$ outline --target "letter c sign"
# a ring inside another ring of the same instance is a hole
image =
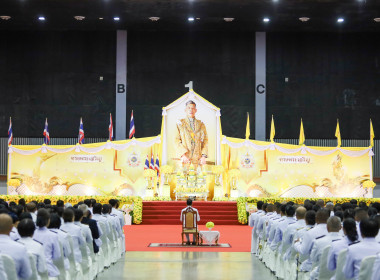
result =
[[[265,92],[265,86],[262,84],[258,84],[256,88],[256,92],[260,94],[264,94]]]

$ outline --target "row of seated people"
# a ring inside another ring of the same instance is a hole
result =
[[[372,203],[369,208],[363,201],[358,207],[356,199],[349,203],[335,204],[328,202],[325,206],[323,200],[314,201],[306,200],[303,205],[296,205],[292,202],[283,203],[267,204],[261,201],[257,202],[257,211],[250,214],[249,224],[252,228],[252,234],[251,253],[257,256],[278,278],[287,280],[302,279],[331,279],[340,280],[347,279],[376,280],[380,279],[380,236],[379,232],[380,222],[380,203]]]
[[[118,208],[118,200],[111,199],[109,204],[100,204],[93,200],[86,200],[73,206],[68,203],[63,206],[63,201],[59,201],[53,206],[48,199],[43,203],[31,202],[27,204],[21,200],[18,205],[13,202],[9,203],[0,200],[0,279],[61,280],[77,279],[92,280],[102,271],[118,260],[125,253],[125,239],[123,230],[124,222],[124,215]]]

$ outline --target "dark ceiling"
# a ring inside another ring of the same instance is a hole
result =
[[[0,0],[0,15],[7,15],[12,17],[8,20],[0,20],[0,30],[26,29],[61,30],[67,29],[84,30],[108,30],[112,29],[145,30],[185,30],[189,29],[202,30],[235,30],[278,31],[369,32],[380,32],[380,23],[375,23],[374,18],[380,17],[380,0]],[[153,16],[160,17],[159,21],[151,22],[148,18]],[[76,21],[73,16],[86,16],[83,21]],[[224,22],[223,17],[231,17],[236,19],[231,22]],[[310,17],[308,22],[300,22],[299,17]],[[199,19],[191,23],[186,19],[191,16]],[[267,23],[262,22],[263,17],[269,17],[271,22]],[[339,24],[337,22],[337,17],[343,17],[345,21]],[[43,16],[47,19],[43,22],[38,21],[38,16]],[[119,23],[112,20],[116,16],[120,17]]]

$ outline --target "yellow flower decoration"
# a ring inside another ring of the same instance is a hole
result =
[[[376,183],[370,180],[367,180],[362,183],[363,188],[367,189],[371,188],[371,189],[375,187],[376,185]]]

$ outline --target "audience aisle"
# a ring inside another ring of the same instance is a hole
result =
[[[249,253],[235,252],[127,252],[125,257],[121,259],[112,267],[99,274],[97,280],[106,280],[111,279],[115,280],[128,279],[161,279],[165,280],[178,279],[214,279],[262,279],[269,280],[276,279],[262,263]]]

